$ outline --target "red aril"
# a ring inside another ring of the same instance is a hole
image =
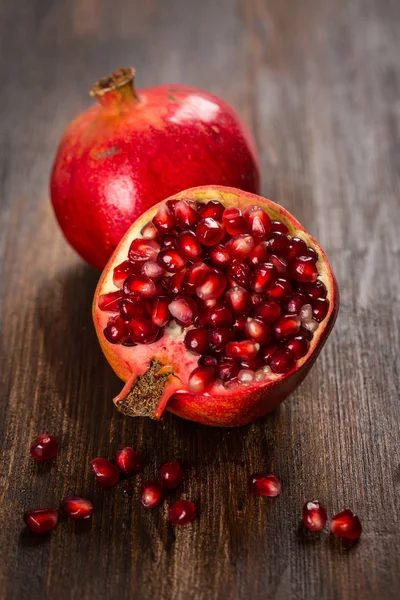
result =
[[[234,236],[231,240],[226,243],[226,247],[231,257],[234,259],[244,260],[250,255],[254,247],[254,240],[252,236],[248,234],[242,234]]]
[[[170,489],[174,489],[179,486],[182,482],[184,477],[180,464],[176,461],[171,461],[161,466],[159,470],[159,479],[161,483],[165,488]]]
[[[65,515],[74,520],[81,520],[90,518],[93,511],[93,506],[92,502],[86,499],[81,497],[76,497],[70,496],[63,499],[61,503],[61,509]]]
[[[312,257],[306,256],[301,256],[292,260],[292,276],[296,281],[303,282],[315,282],[318,276],[318,272],[315,261]]]
[[[317,298],[312,301],[312,316],[316,321],[321,322],[326,316],[328,312],[329,308],[329,301],[325,298]]]
[[[57,455],[58,449],[58,443],[55,437],[51,435],[47,434],[40,434],[34,441],[30,448],[30,453],[33,458],[40,461],[49,459],[53,458]]]
[[[196,509],[194,503],[190,501],[186,500],[176,500],[172,505],[169,510],[169,518],[172,524],[177,525],[186,525],[194,521],[196,517]]]
[[[249,230],[249,226],[245,218],[243,217],[242,212],[239,208],[226,208],[222,216],[222,221],[225,227],[225,230],[231,235],[245,234]]]
[[[168,233],[174,229],[175,223],[175,216],[166,205],[161,205],[158,209],[156,215],[154,216],[152,221],[155,227],[162,233]]]
[[[166,410],[203,423],[229,426],[243,424],[269,412],[300,384],[316,358],[332,327],[338,308],[338,294],[335,280],[325,254],[295,219],[281,207],[269,201],[225,188],[202,188],[183,192],[163,203],[169,211],[155,207],[138,220],[127,234],[100,280],[94,303],[94,316],[97,330],[103,349],[117,373],[128,383],[115,399],[115,404],[124,414],[150,416],[159,420]],[[308,248],[318,247],[318,262],[308,255],[318,273],[316,282],[297,281],[292,275],[293,264],[304,257],[288,258],[291,240],[300,237]],[[254,237],[248,230],[238,234],[242,216],[249,226],[248,212],[253,216],[265,213],[271,222],[269,237],[261,239],[246,258],[233,258],[229,255],[234,247],[234,253]],[[101,311],[104,295],[122,292],[113,282],[113,270],[133,252],[142,269],[138,274],[128,274],[122,285],[126,297],[116,297]],[[175,225],[156,239],[136,238],[156,216],[164,218],[169,212],[174,216]],[[186,262],[178,272],[166,271],[159,280],[155,267],[165,253],[184,255]],[[306,286],[320,281],[327,296],[322,303],[308,293]],[[142,277],[147,277],[155,288],[154,296],[146,298],[147,292]],[[312,310],[326,305],[328,312],[318,321]],[[277,253],[266,252],[270,244]],[[254,250],[260,245],[256,261]],[[258,262],[262,255],[268,261]]]
[[[271,220],[267,213],[262,209],[258,206],[254,205],[253,206],[247,207],[245,211],[245,216],[249,224],[250,232],[255,240],[264,240],[270,237],[272,231]]]
[[[356,540],[362,535],[362,527],[359,518],[353,511],[347,509],[332,517],[330,524],[330,529],[333,534],[338,537],[341,537],[352,540]]]
[[[149,481],[142,484],[141,489],[141,501],[144,507],[148,509],[154,508],[160,505],[164,497],[165,491],[161,484],[157,481]]]
[[[49,508],[41,508],[39,509],[29,510],[24,512],[23,518],[26,525],[32,532],[40,534],[48,532],[56,526],[58,522],[59,514],[57,510]]]
[[[324,505],[323,505],[317,500],[305,502],[303,509],[303,522],[306,527],[311,531],[316,532],[322,531],[327,523],[327,511]]]
[[[278,496],[281,490],[281,485],[278,479],[274,475],[270,474],[254,474],[249,477],[248,482],[249,490],[252,494],[266,497],[274,497]]]
[[[122,449],[115,452],[115,461],[121,473],[127,477],[141,472],[142,468],[140,457],[135,451],[132,447],[126,447]]]
[[[108,312],[117,312],[119,308],[120,303],[125,297],[125,293],[121,290],[117,291],[102,295],[99,299],[99,307],[101,311]]]
[[[111,487],[117,483],[119,479],[120,475],[119,469],[108,460],[100,457],[93,460],[90,463],[91,468],[95,475],[97,481],[101,486],[106,488]]]

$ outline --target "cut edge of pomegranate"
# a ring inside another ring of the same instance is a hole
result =
[[[159,340],[146,346],[142,346],[144,355],[139,364],[135,362],[134,368],[130,359],[131,346],[119,346],[117,352],[114,345],[107,342],[102,333],[106,325],[108,316],[99,310],[97,305],[99,296],[118,289],[113,282],[113,270],[121,261],[121,257],[126,257],[133,239],[141,237],[141,230],[155,215],[160,205],[168,200],[187,199],[202,202],[217,200],[226,206],[244,209],[248,204],[256,204],[264,208],[272,220],[279,220],[287,226],[291,237],[299,237],[317,252],[318,279],[326,286],[329,308],[326,316],[314,334],[305,357],[297,359],[295,367],[285,374],[270,373],[264,381],[255,381],[240,389],[243,405],[248,405],[248,422],[254,418],[250,416],[252,399],[262,391],[264,396],[269,388],[274,398],[271,410],[292,391],[305,376],[317,357],[336,320],[339,304],[339,293],[337,283],[325,253],[316,241],[292,215],[281,206],[267,199],[232,188],[217,186],[203,186],[183,191],[152,207],[135,222],[125,235],[105,268],[97,286],[93,303],[93,318],[101,347],[116,374],[127,383],[114,400],[116,407],[126,415],[138,415],[161,419],[168,403],[168,410],[186,418],[193,418],[185,415],[191,396],[196,398],[194,411],[200,410],[201,398],[212,395],[215,402],[225,402],[225,398],[237,396],[238,387],[224,387],[218,380],[206,393],[192,395],[187,389],[188,374],[197,366],[197,356],[185,353],[185,363],[182,363],[184,331],[177,325],[167,326],[165,335]],[[282,391],[278,390],[278,385],[285,379],[289,382]],[[201,416],[199,422],[208,422],[206,418],[202,421]],[[174,355],[177,360],[170,360]]]

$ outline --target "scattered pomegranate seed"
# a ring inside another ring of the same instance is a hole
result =
[[[164,497],[165,491],[161,484],[157,481],[149,481],[142,484],[141,489],[141,501],[144,507],[148,509],[154,508],[160,505]]]
[[[46,508],[37,509],[26,511],[23,516],[24,521],[27,526],[32,532],[39,534],[48,532],[56,526],[58,522],[59,514],[56,509]]]
[[[194,226],[200,220],[200,216],[193,206],[188,201],[180,200],[176,203],[174,209],[176,218],[179,226],[185,228]]]
[[[209,346],[208,337],[208,331],[203,328],[198,328],[196,329],[192,329],[188,331],[185,336],[184,342],[189,351],[195,354],[206,354],[208,350]]]
[[[158,297],[154,299],[151,316],[152,322],[156,327],[162,327],[166,325],[169,321],[170,317],[170,313],[168,308],[170,301],[168,297],[164,296],[165,297]]]
[[[186,256],[191,260],[195,260],[202,255],[202,248],[194,232],[188,230],[180,233],[177,239],[177,243],[178,249],[180,253]]]
[[[190,501],[186,500],[176,500],[169,509],[169,518],[172,524],[177,525],[185,525],[190,523],[194,521],[196,517],[196,509],[194,503]]]
[[[330,531],[336,536],[352,540],[356,540],[362,535],[362,528],[361,523],[357,515],[352,510],[347,509],[332,517],[330,524]]]
[[[184,477],[180,464],[176,461],[171,461],[161,466],[159,470],[159,479],[161,483],[165,488],[170,489],[174,489],[179,486],[182,482]]]
[[[161,205],[158,209],[156,214],[152,220],[153,223],[158,230],[162,233],[166,233],[170,232],[174,229],[175,225],[175,218],[173,214],[170,210],[167,205]]]
[[[245,340],[237,342],[231,342],[226,345],[226,355],[235,358],[242,358],[244,359],[249,358],[253,358],[257,355],[260,345],[252,340]]]
[[[279,341],[287,337],[292,336],[298,333],[300,329],[301,323],[300,317],[296,315],[283,315],[275,322],[274,327],[274,332],[275,336]]]
[[[111,487],[117,483],[119,479],[120,475],[119,469],[108,460],[104,458],[96,458],[90,462],[92,470],[95,474],[96,480],[101,486],[106,488]]]
[[[40,434],[34,441],[30,448],[30,453],[33,458],[40,461],[50,459],[56,456],[58,451],[58,443],[55,437],[51,435],[47,434]]]
[[[296,281],[303,282],[314,282],[317,280],[318,274],[315,261],[312,257],[306,256],[301,256],[292,260],[292,276]]]
[[[225,233],[225,230],[222,224],[212,218],[207,217],[201,220],[197,227],[196,232],[198,238],[201,243],[206,246],[213,246],[220,243],[224,237]]]
[[[270,474],[254,474],[249,477],[248,483],[250,492],[255,495],[258,495],[268,497],[274,497],[278,496],[281,490],[281,485],[278,479],[274,475]]]
[[[79,520],[91,518],[90,517],[93,511],[93,506],[92,502],[88,500],[81,497],[74,497],[70,496],[63,499],[61,503],[61,508],[64,513],[70,518],[74,520]]]
[[[126,476],[130,476],[139,473],[142,469],[140,457],[135,451],[132,447],[126,447],[122,449],[115,452],[115,461],[118,467],[122,474]]]
[[[121,290],[116,291],[108,293],[100,296],[98,301],[98,305],[99,309],[105,312],[118,312],[120,303],[125,297],[125,293]]]
[[[303,509],[303,521],[305,526],[310,530],[316,532],[322,531],[326,525],[327,519],[327,511],[324,505],[323,505],[317,500],[305,502]]]
[[[127,257],[132,261],[156,260],[160,249],[159,243],[152,239],[147,239],[139,238],[132,241]]]
[[[199,214],[201,215],[203,219],[209,217],[214,219],[217,221],[221,221],[225,208],[219,201],[212,200],[205,204],[201,204],[198,209]]]
[[[282,374],[286,373],[292,369],[295,365],[295,359],[292,354],[285,350],[278,350],[274,352],[270,360],[270,365],[273,371],[278,374]]]
[[[217,368],[210,366],[200,366],[195,368],[190,375],[188,382],[188,388],[190,392],[195,393],[202,393],[206,392],[209,387],[213,384],[216,378],[217,374]]]

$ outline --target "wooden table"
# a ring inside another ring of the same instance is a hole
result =
[[[400,443],[399,360],[400,120],[399,3],[394,0],[168,0],[50,2],[43,0],[4,0],[0,5],[1,105],[1,303],[0,448],[0,597],[9,600],[70,599],[284,599],[394,599],[400,596]],[[57,143],[67,121],[91,103],[87,90],[94,80],[122,64],[136,66],[138,87],[174,81],[197,85],[224,97],[238,109],[255,131],[262,158],[263,193],[291,210],[325,247],[340,283],[342,302],[337,326],[316,365],[302,386],[272,415],[240,430],[211,429],[169,416],[164,424],[123,418],[110,401],[121,386],[97,346],[89,307],[99,274],[85,265],[65,243],[53,216],[48,197],[48,175]],[[160,462],[178,458],[187,469],[183,494],[196,502],[200,515],[195,525],[179,529],[167,525],[167,503],[157,511],[144,511],[135,493],[130,499],[117,488],[104,492],[94,484],[88,461],[130,443],[143,454],[146,478],[153,477]],[[22,525],[22,510],[43,505],[56,506],[64,494],[88,495],[96,505],[93,520],[78,527],[64,521],[50,536],[34,537]],[[359,543],[351,547],[327,534],[305,536],[300,524],[302,504],[316,497],[325,502],[331,514],[349,506],[359,514],[365,531]],[[283,493],[275,500],[248,497],[245,480],[250,473],[265,470],[280,476]],[[61,448],[55,464],[35,465],[28,452],[31,439],[44,430],[59,437]]]

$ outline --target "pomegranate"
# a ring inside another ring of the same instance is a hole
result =
[[[177,525],[185,525],[189,524],[195,520],[196,516],[196,508],[193,502],[186,500],[178,500],[173,503],[169,509],[169,518],[172,524]]]
[[[346,509],[332,517],[330,524],[330,529],[333,534],[338,537],[341,537],[352,540],[356,540],[362,535],[362,525],[357,515],[351,509]]]
[[[174,489],[179,486],[182,482],[184,477],[180,464],[176,461],[171,461],[161,466],[159,470],[159,479],[161,483],[165,488],[170,489]]]
[[[154,508],[160,505],[163,499],[165,492],[163,487],[160,482],[156,481],[149,481],[142,484],[140,493],[141,495],[141,500],[144,507],[150,509]]]
[[[51,435],[47,434],[40,434],[34,441],[30,449],[30,453],[33,458],[40,461],[47,460],[56,456],[58,451],[58,443],[55,437]]]
[[[150,209],[127,232],[100,278],[93,302],[94,321],[101,347],[114,370],[126,383],[122,391],[114,400],[116,406],[123,414],[146,416],[161,420],[165,410],[201,423],[218,426],[240,426],[269,413],[301,383],[316,359],[334,324],[339,307],[339,295],[336,281],[324,251],[289,212],[269,200],[239,190],[216,186],[189,189]],[[162,221],[165,217],[164,206],[170,211],[167,234],[159,232],[152,240],[140,236],[157,214]],[[165,271],[162,278],[129,274],[123,282],[119,275],[122,271],[136,273],[150,262],[160,264]],[[233,263],[226,259],[237,254],[239,248],[247,255],[235,261],[247,268],[247,276],[239,283],[231,270]],[[283,274],[271,263],[271,245],[275,255],[285,257],[287,273]],[[324,295],[326,300],[326,315],[314,319],[314,306]],[[291,250],[305,251],[301,243],[290,244],[294,237],[303,241],[307,249],[307,256],[295,256]],[[254,264],[254,249],[264,243],[260,264]],[[194,233],[185,237],[185,245],[179,244],[183,231]],[[170,252],[171,262],[165,265],[164,251]],[[126,303],[131,303],[135,310],[127,314]],[[310,249],[317,253],[310,264]],[[131,268],[120,268],[128,259]],[[221,260],[212,252],[217,247]],[[254,241],[253,253],[246,254]],[[238,237],[246,243],[235,245]],[[248,225],[245,233],[242,217]]]
[[[63,499],[61,503],[61,508],[65,515],[74,520],[79,520],[91,518],[90,517],[93,511],[93,506],[92,502],[84,498],[80,497],[74,497],[70,496]]]
[[[25,523],[30,530],[35,533],[45,533],[51,530],[57,525],[59,517],[59,513],[56,509],[48,508],[41,508],[25,511],[23,517]]]
[[[56,155],[51,176],[51,198],[56,216],[67,240],[90,265],[102,269],[129,226],[146,210],[166,197],[188,187],[207,184],[216,184],[236,186],[248,191],[258,193],[260,184],[259,162],[253,137],[236,112],[224,101],[208,92],[181,84],[169,84],[137,91],[134,87],[135,70],[131,68],[120,68],[110,76],[99,80],[92,88],[91,93],[99,102],[77,117],[66,129]],[[170,207],[163,207],[141,234],[146,238],[166,233],[176,226],[189,228],[194,226],[187,215],[183,221],[178,209],[172,216]],[[240,231],[240,222],[234,229]],[[181,245],[188,243],[184,238]]]
[[[107,459],[100,457],[91,461],[90,464],[91,468],[95,475],[96,480],[101,487],[108,488],[114,486],[118,481],[120,477],[120,472],[118,468],[112,463]]]
[[[271,474],[254,474],[249,477],[248,482],[249,490],[251,494],[267,497],[275,497],[279,495],[281,490],[281,486],[280,482],[277,477]]]
[[[115,460],[118,467],[122,474],[127,477],[136,474],[140,472],[142,468],[141,461],[139,456],[132,447],[126,447],[121,450],[118,450],[115,454]]]

